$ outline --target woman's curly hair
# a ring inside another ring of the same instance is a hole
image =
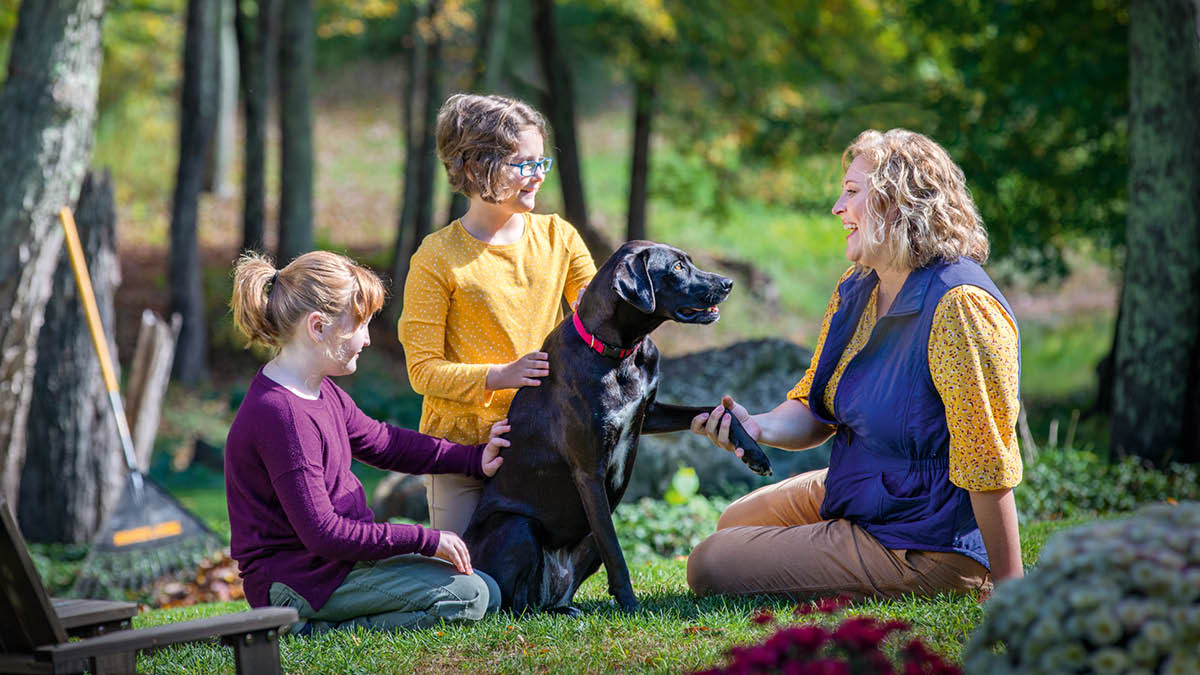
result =
[[[950,261],[962,256],[983,264],[990,254],[987,233],[966,183],[964,173],[943,147],[925,135],[903,129],[893,129],[888,131],[865,130],[847,147],[842,156],[843,170],[859,157],[866,157],[872,169],[868,170],[869,186],[866,200],[868,223],[858,231],[863,236],[864,254],[898,268],[917,269],[938,260]]]
[[[546,122],[544,117],[530,106],[519,100],[495,95],[456,94],[449,97],[439,111],[436,126],[437,151],[452,189],[468,196],[477,195],[490,203],[500,203],[511,197],[517,189],[502,179],[503,164],[519,150],[519,134],[533,128],[546,140]]]

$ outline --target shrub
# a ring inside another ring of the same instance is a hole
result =
[[[679,467],[674,475],[664,500],[656,500],[646,497],[633,504],[622,504],[617,507],[614,517],[614,522],[622,549],[628,559],[643,560],[651,556],[672,557],[688,555],[706,537],[714,532],[721,513],[729,502],[716,498],[707,498],[698,494],[699,483],[695,470],[690,467]]]
[[[1042,451],[1036,460],[1025,467],[1024,480],[1014,493],[1023,521],[1062,518],[1132,510],[1142,504],[1169,500],[1200,499],[1200,475],[1195,466],[1173,463],[1163,471],[1156,470],[1139,458],[1127,457],[1112,463],[1107,462],[1091,452],[1067,447]]]
[[[706,671],[702,675],[771,673],[833,675],[952,674],[961,672],[923,644],[919,638],[911,637],[906,641],[900,637],[911,629],[904,621],[884,621],[868,616],[844,618],[836,627],[828,628],[818,624],[785,625],[759,644],[748,646],[735,646],[727,652],[728,661],[725,665]],[[815,603],[803,603],[796,608],[796,615],[834,614],[851,603],[847,597],[823,599]],[[773,624],[776,620],[767,610],[761,610],[750,619],[753,623],[761,625]]]
[[[1200,661],[1195,646],[1200,640],[1200,503],[1186,502],[1176,506],[1162,504],[1145,507],[1131,518],[1089,524],[1058,533],[1047,543],[1038,565],[1024,578],[1003,585],[985,607],[985,618],[964,649],[964,665],[970,673],[1072,673],[1093,672],[1200,673]]]

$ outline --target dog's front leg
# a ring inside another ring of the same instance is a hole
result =
[[[666,404],[655,401],[648,406],[642,425],[642,433],[648,434],[672,432],[689,429],[693,418],[699,414],[711,412],[711,408]],[[758,474],[768,476],[772,474],[770,460],[760,446],[745,430],[741,423],[731,413],[731,418],[730,437],[735,446],[743,449],[742,461],[753,471]]]
[[[573,476],[591,529],[593,538],[607,572],[610,593],[625,612],[635,612],[638,608],[638,602],[634,594],[627,566],[620,547],[612,519],[612,513],[605,488],[603,474],[598,475],[577,471]]]
[[[655,400],[647,408],[643,421],[641,431],[645,434],[665,433],[689,429],[693,418],[699,414],[711,412],[711,408],[691,406],[684,406],[661,403]]]

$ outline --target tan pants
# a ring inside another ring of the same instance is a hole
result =
[[[458,474],[427,474],[424,478],[429,506],[431,528],[439,530],[448,530],[463,535],[482,493],[483,481]]]
[[[827,469],[808,472],[759,489],[735,501],[723,512],[716,531],[696,548],[688,558],[687,577],[690,588],[699,596],[717,595],[783,594],[798,600],[843,594],[856,598],[892,598],[910,594],[930,596],[942,593],[966,593],[990,586],[987,569],[969,557],[955,553],[887,548],[863,529],[846,520],[822,520],[818,512],[825,493],[824,485]]]

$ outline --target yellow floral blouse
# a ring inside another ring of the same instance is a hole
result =
[[[1016,328],[1008,314],[992,296],[978,287],[964,285],[952,289],[943,296],[936,307],[928,345],[928,356],[931,376],[945,406],[950,440],[950,479],[956,485],[966,490],[981,491],[1009,488],[1021,483],[1022,467],[1015,429],[1019,408],[1018,345]],[[876,290],[872,292],[855,333],[847,345],[824,392],[824,403],[832,410],[837,385],[848,363],[866,344],[876,323]],[[807,404],[816,368],[832,318],[839,305],[840,298],[836,289],[826,310],[811,365],[787,397]],[[852,269],[842,276],[843,281],[852,273]]]

